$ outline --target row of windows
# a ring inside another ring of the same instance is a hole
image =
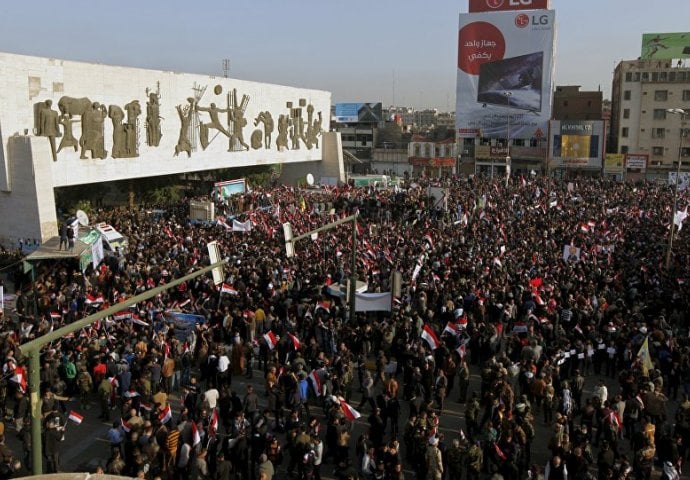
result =
[[[682,82],[690,82],[690,72],[686,71],[662,71],[658,72],[626,72],[625,77],[626,82]]]
[[[652,146],[652,156],[656,156],[658,157],[664,155],[665,147],[661,146]],[[683,147],[680,151],[681,157],[690,157],[690,147]],[[620,153],[625,154],[629,153],[629,147],[625,145],[620,145]]]
[[[664,128],[653,128],[651,133],[651,137],[657,139],[661,139],[666,138],[666,134],[667,130]],[[621,137],[626,138],[629,136],[629,127],[621,127]],[[690,129],[685,128],[680,131],[680,135],[685,138],[690,137]]]
[[[669,93],[668,90],[654,90],[654,100],[659,102],[660,101],[667,101],[669,97]],[[681,96],[683,101],[690,101],[690,90],[683,90]],[[631,100],[631,91],[626,89],[623,93],[623,100]],[[644,94],[646,95],[646,91]]]

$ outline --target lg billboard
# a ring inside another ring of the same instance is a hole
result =
[[[514,138],[536,138],[545,137],[551,112],[553,64],[554,26],[555,13],[548,10],[533,10],[525,12],[506,11],[460,14],[458,57],[456,121],[457,132],[459,137]]]
[[[469,0],[469,7],[468,11],[471,13],[484,12],[514,10],[528,10],[549,9],[549,0]]]

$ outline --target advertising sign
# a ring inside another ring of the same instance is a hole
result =
[[[605,168],[611,170],[622,169],[625,159],[625,154],[605,154]]]
[[[218,196],[222,198],[226,198],[231,196],[235,194],[241,194],[245,193],[246,189],[246,179],[236,179],[238,180],[233,180],[215,183],[214,186],[216,192]]]
[[[498,11],[515,10],[528,10],[549,9],[549,0],[469,0],[469,6],[468,10],[470,13]]]
[[[648,161],[648,154],[625,154],[625,163],[626,169],[638,169],[642,171],[646,170],[646,168]]]
[[[336,122],[341,123],[378,123],[382,121],[383,114],[382,107],[382,103],[337,103],[335,106],[335,112]]]
[[[551,163],[554,167],[563,166],[597,168],[601,168],[603,143],[603,131],[604,127],[602,121],[551,121],[550,151]]]
[[[481,131],[484,138],[528,138],[543,137],[546,131],[551,112],[553,65],[554,24],[555,12],[547,10],[533,10],[526,12],[503,11],[486,13],[461,14],[459,29],[457,89],[456,126],[459,138],[477,135],[465,133]]]
[[[675,59],[690,58],[690,33],[683,32],[681,33],[657,33],[643,34],[642,38],[641,59]]]

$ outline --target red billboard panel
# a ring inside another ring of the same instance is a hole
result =
[[[497,11],[518,10],[530,10],[549,9],[549,0],[469,0],[469,13]]]

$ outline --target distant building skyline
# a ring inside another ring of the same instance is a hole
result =
[[[6,52],[104,64],[223,76],[225,63],[230,78],[332,91],[332,102],[382,102],[384,106],[409,106],[417,109],[434,108],[444,112],[455,110],[458,16],[467,10],[467,1],[435,0],[432,8],[424,8],[413,0],[369,2],[354,0],[347,2],[324,2],[316,1],[263,3],[241,0],[231,3],[214,0],[193,7],[187,2],[172,0],[163,4],[148,1],[129,8],[119,3],[96,3],[85,0],[75,0],[59,10],[46,0],[29,3],[7,2],[0,5],[0,50]],[[646,0],[551,0],[551,6],[556,12],[557,31],[554,85],[580,85],[582,90],[601,90],[605,99],[609,99],[615,65],[622,60],[633,60],[640,56],[643,32],[686,32],[690,4],[685,0],[665,0],[662,8]]]

